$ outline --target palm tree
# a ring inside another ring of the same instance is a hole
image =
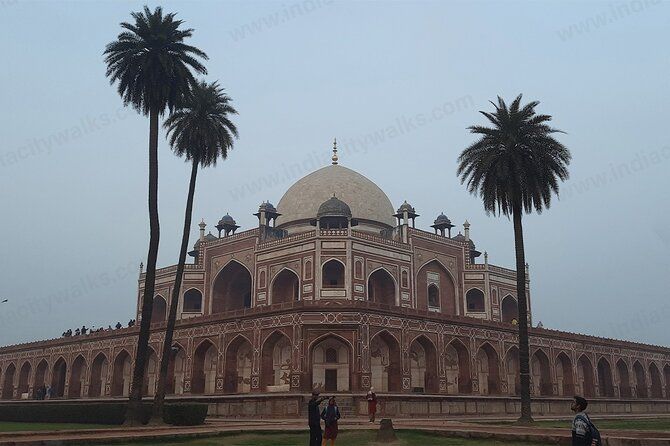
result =
[[[186,206],[182,239],[174,286],[171,301],[161,360],[158,387],[155,395],[153,417],[160,422],[162,417],[169,362],[172,357],[172,340],[184,268],[188,247],[191,225],[193,201],[198,167],[214,166],[219,158],[226,159],[229,150],[233,148],[233,140],[239,136],[236,126],[230,121],[229,116],[238,112],[230,105],[231,100],[216,82],[209,84],[202,80],[194,85],[191,92],[183,105],[169,116],[164,125],[167,130],[170,144],[176,155],[183,156],[192,163]]]
[[[111,84],[118,83],[117,89],[125,105],[129,105],[150,119],[149,138],[149,189],[148,200],[150,227],[150,237],[141,314],[141,322],[126,422],[133,423],[138,422],[150,330],[155,280],[155,273],[159,242],[158,193],[158,144],[159,118],[167,109],[174,110],[195,80],[191,70],[205,75],[206,69],[197,58],[207,59],[206,54],[198,48],[185,44],[184,40],[192,35],[192,29],[179,29],[184,21],[176,20],[173,13],[163,15],[162,8],[158,7],[152,12],[145,6],[143,12],[131,12],[134,23],[120,23],[123,30],[115,40],[106,46],[104,53],[107,69],[106,74]]]
[[[530,213],[534,210],[541,213],[544,208],[549,208],[553,192],[558,195],[559,189],[558,180],[565,181],[569,175],[567,168],[571,159],[570,151],[554,138],[553,134],[562,132],[549,126],[548,122],[552,119],[550,115],[537,115],[534,108],[540,103],[535,100],[522,107],[520,94],[508,108],[504,100],[498,97],[498,104],[492,103],[495,108],[493,113],[480,111],[491,123],[492,127],[470,126],[469,131],[482,137],[464,150],[459,157],[458,173],[462,183],[467,182],[468,191],[482,198],[485,210],[489,214],[512,215],[515,239],[517,281],[520,378],[521,392],[521,415],[519,421],[525,423],[532,422],[530,391],[528,319],[526,291],[526,275],[522,220],[523,213]]]

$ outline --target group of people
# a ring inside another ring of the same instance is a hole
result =
[[[329,397],[325,396],[321,397],[319,391],[314,390],[308,405],[308,423],[310,435],[310,446],[326,446],[329,439],[331,446],[335,444],[338,432],[338,421],[341,417],[339,409],[333,396]],[[572,425],[572,446],[602,446],[600,433],[585,411],[588,406],[588,401],[580,396],[574,396],[571,409],[575,414]],[[369,422],[374,423],[377,409],[377,397],[372,387],[366,394],[366,399],[368,408]],[[328,405],[322,409],[319,404],[328,399]],[[325,432],[321,428],[321,420],[325,421]]]
[[[106,330],[109,331],[113,330],[112,326],[108,325],[106,329],[102,327],[94,330],[90,329],[83,325],[82,327],[74,330],[70,329],[62,333],[62,337],[68,337],[84,335],[101,332]],[[135,319],[131,319],[128,323],[127,327],[133,327],[136,323]],[[114,328],[115,329],[120,329],[124,326],[118,321]]]
[[[341,416],[334,397],[321,397],[319,392],[316,390],[312,392],[312,397],[308,404],[308,423],[310,434],[310,446],[326,446],[329,439],[331,446],[335,444],[338,432],[338,421]],[[320,405],[324,400],[328,400],[327,406],[320,411]],[[321,428],[321,420],[323,419],[325,423],[325,433]]]
[[[338,421],[341,417],[341,414],[333,396],[329,397],[325,396],[321,397],[319,391],[315,390],[312,393],[312,397],[308,404],[308,423],[310,434],[310,446],[326,446],[330,439],[330,445],[333,446],[337,437],[338,431]],[[366,396],[368,407],[369,420],[372,424],[375,420],[377,404],[377,398],[372,387]],[[328,400],[328,405],[321,410],[320,405],[324,400]],[[324,420],[325,432],[321,428],[321,420]]]
[[[52,395],[52,389],[50,385],[42,385],[35,390],[35,394],[34,396],[36,400],[41,400],[50,399]]]

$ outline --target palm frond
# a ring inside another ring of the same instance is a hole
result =
[[[201,167],[205,167],[216,164],[217,160],[226,158],[229,150],[233,148],[234,139],[238,137],[238,129],[228,116],[238,114],[234,107],[230,104],[231,100],[217,82],[209,84],[204,81],[200,81],[195,83],[179,108],[173,111],[164,123],[168,136],[168,140],[174,152],[179,156],[184,156],[187,160],[199,163]]]
[[[469,192],[481,196],[486,213],[509,215],[516,206],[526,212],[535,211],[539,213],[544,209],[550,207],[552,195],[559,195],[559,182],[567,179],[569,175],[567,167],[572,159],[568,149],[551,135],[563,132],[546,124],[553,119],[550,115],[536,114],[535,110],[540,102],[534,101],[521,105],[522,95],[518,95],[508,107],[501,97],[497,97],[497,103],[491,102],[494,108],[493,112],[480,111],[492,126],[474,125],[467,129],[473,134],[480,135],[479,139],[462,151],[458,159],[457,174]]]
[[[112,84],[117,84],[117,89],[125,104],[133,107],[145,115],[154,110],[161,114],[167,109],[174,110],[188,93],[195,80],[193,73],[206,74],[206,69],[200,60],[207,60],[207,55],[201,50],[183,42],[192,36],[193,30],[181,28],[183,21],[177,19],[174,13],[163,14],[162,8],[156,7],[153,12],[146,5],[142,11],[130,13],[134,22],[124,22],[120,24],[123,31],[118,35],[116,40],[107,45],[103,54],[107,67],[106,74]]]

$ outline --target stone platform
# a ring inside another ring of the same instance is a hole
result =
[[[516,416],[520,411],[520,401],[518,397],[502,396],[411,395],[405,394],[378,394],[378,411],[380,416],[396,418],[430,417],[441,418],[466,415]],[[278,394],[213,396],[199,396],[183,397],[182,399],[209,403],[209,415],[213,417],[236,418],[259,416],[266,418],[288,418],[305,416],[309,394],[291,393]],[[589,409],[591,413],[601,415],[625,415],[670,414],[670,400],[662,399],[623,399],[589,398]],[[542,416],[569,416],[572,398],[562,397],[533,397],[533,413]],[[367,412],[367,404],[364,394],[347,393],[334,394],[344,416],[364,416]]]

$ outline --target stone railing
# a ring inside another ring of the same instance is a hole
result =
[[[372,234],[359,231],[353,231],[352,229],[351,233],[352,237],[374,242],[391,246],[407,250],[411,248],[409,245],[395,240],[389,239]]]
[[[348,234],[348,229],[320,229],[320,236],[347,236]]]
[[[409,228],[409,234],[412,235],[429,239],[433,240],[456,247],[463,247],[465,243],[445,237],[415,228]]]
[[[278,246],[294,242],[312,238],[316,236],[316,230],[311,230],[299,233],[285,237],[271,240],[258,244],[258,250],[261,250]]]
[[[234,234],[224,237],[217,238],[216,240],[206,241],[201,245],[209,247],[221,243],[226,243],[235,240],[257,236],[259,230],[258,228],[254,228],[238,233]]]
[[[177,265],[172,265],[167,267],[161,268],[156,270],[156,275],[159,275],[172,273],[176,273]],[[193,264],[187,263],[189,264],[184,264],[184,270],[190,270],[188,271],[197,270],[204,272],[202,265],[198,264]],[[142,277],[144,277],[146,273],[142,273]]]
[[[506,268],[493,265],[489,264],[488,267],[489,271],[503,275],[511,277],[515,279],[516,279],[516,271],[511,269]]]

